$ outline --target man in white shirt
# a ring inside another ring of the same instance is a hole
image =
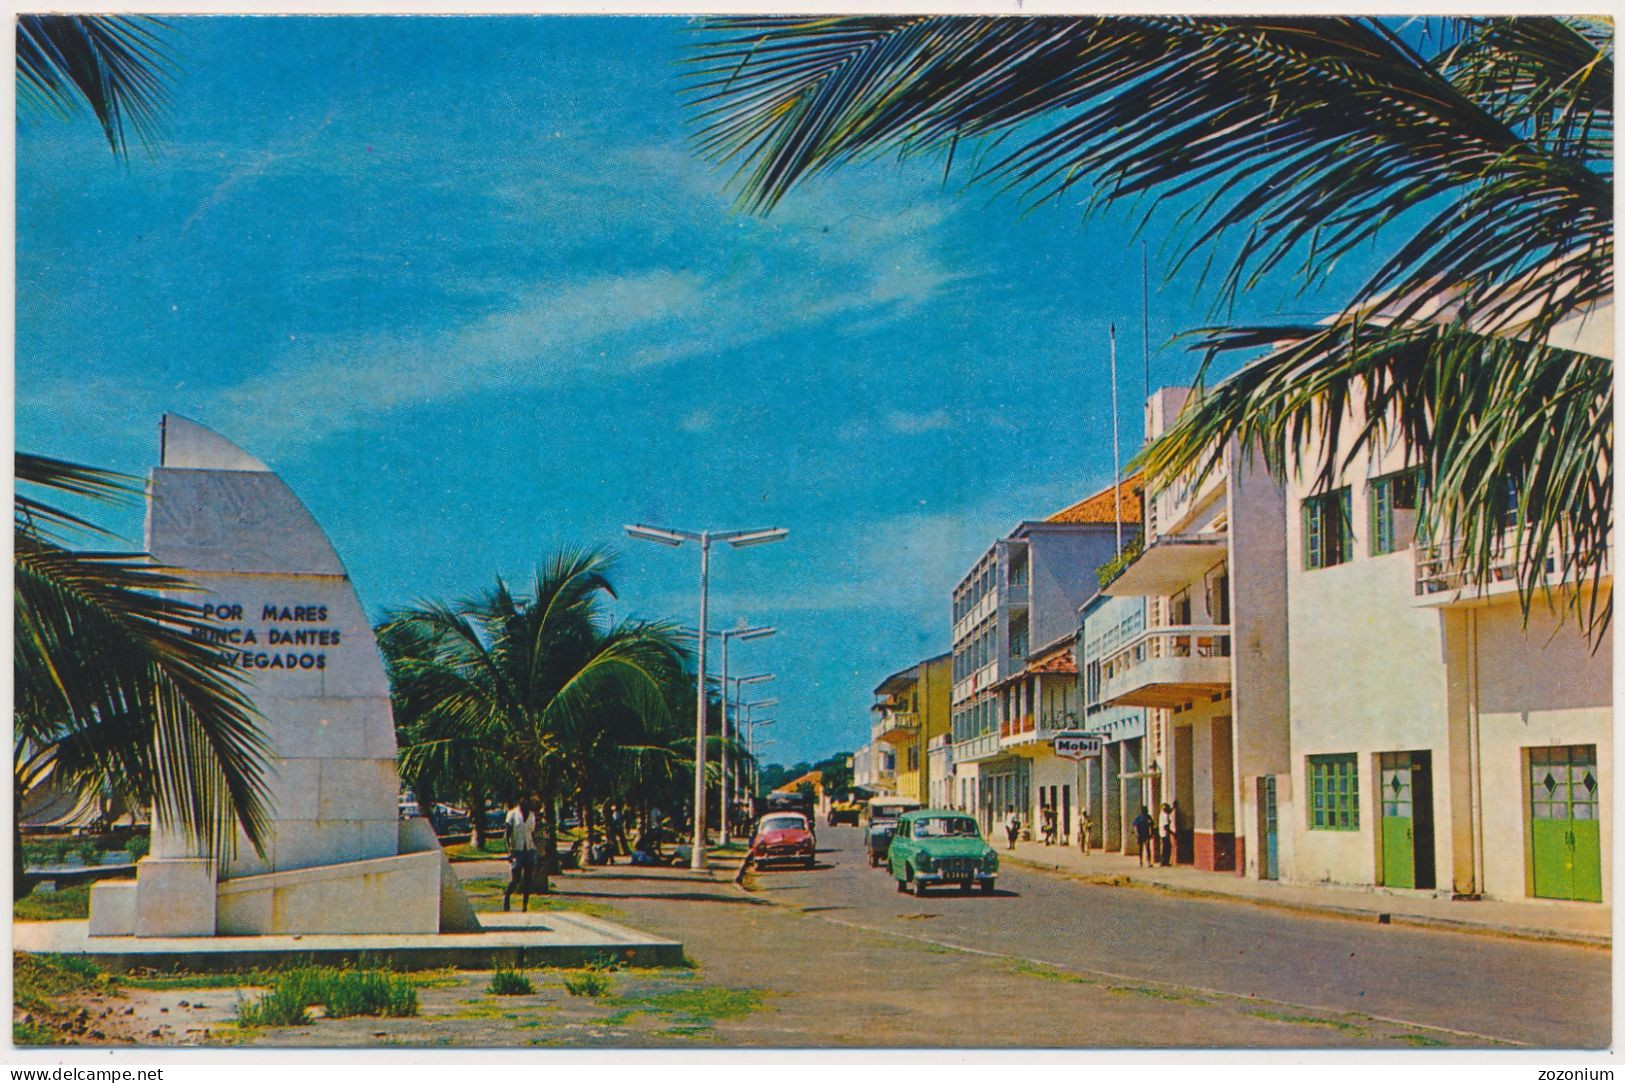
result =
[[[510,910],[510,897],[516,888],[522,893],[522,910],[528,911],[528,897],[531,891],[530,875],[538,864],[538,855],[534,841],[535,819],[526,798],[520,797],[506,815],[505,822],[506,839],[509,849],[510,881],[504,892],[503,911]]]

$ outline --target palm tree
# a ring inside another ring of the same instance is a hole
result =
[[[21,492],[17,495],[14,523],[15,692],[14,711],[14,888],[18,898],[27,893],[21,854],[20,813],[23,797],[44,779],[85,792],[109,788],[154,806],[155,818],[178,828],[196,845],[217,853],[231,846],[238,827],[258,849],[267,830],[264,740],[236,669],[200,636],[208,626],[198,606],[172,595],[197,589],[139,553],[89,552],[66,548],[67,535],[102,532],[88,521]],[[15,459],[17,480],[64,494],[107,500],[127,495],[132,478],[20,452]]]
[[[144,16],[21,15],[17,17],[16,40],[17,90],[20,108],[31,113],[70,117],[88,106],[100,126],[115,156],[127,154],[126,124],[145,145],[150,143],[167,100],[167,88],[173,65],[160,37],[164,23]]]
[[[421,722],[423,738],[402,747],[403,772],[410,775],[435,758],[449,769],[453,752],[481,772],[499,773],[512,790],[541,797],[544,844],[550,861],[556,852],[557,804],[561,798],[592,799],[594,762],[608,751],[625,758],[641,747],[628,741],[666,715],[666,691],[682,656],[671,626],[625,621],[610,626],[601,611],[601,597],[614,597],[609,558],[600,553],[567,551],[554,555],[538,573],[530,597],[517,596],[502,582],[478,597],[453,606],[431,602],[390,614],[381,644],[392,653],[391,668],[398,702],[405,698]]]
[[[1612,24],[1603,20],[1560,17],[1435,19],[1402,24],[1371,18],[1203,18],[1148,16],[1095,18],[765,17],[707,19],[690,71],[700,153],[731,166],[742,207],[767,213],[801,181],[841,164],[888,153],[940,155],[947,175],[972,147],[970,177],[1037,204],[1087,192],[1091,202],[1176,199],[1192,232],[1182,261],[1233,242],[1236,252],[1216,291],[1218,312],[1274,270],[1295,270],[1307,288],[1358,247],[1379,241],[1389,254],[1332,318],[1316,326],[1212,327],[1194,333],[1204,358],[1190,407],[1143,458],[1154,485],[1210,468],[1231,437],[1261,448],[1272,469],[1307,458],[1325,480],[1353,455],[1397,430],[1431,471],[1426,527],[1437,538],[1460,538],[1478,577],[1487,577],[1509,519],[1517,518],[1518,575],[1526,616],[1553,547],[1561,553],[1562,577],[1591,587],[1566,593],[1566,603],[1595,635],[1608,626],[1612,593],[1601,589],[1612,522],[1612,358],[1579,346],[1564,330],[1612,301]],[[1221,355],[1270,351],[1229,381],[1207,387],[1210,367]]]

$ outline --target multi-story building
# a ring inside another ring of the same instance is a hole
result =
[[[1148,805],[1174,804],[1179,826],[1177,860],[1210,870],[1236,870],[1247,865],[1253,794],[1238,780],[1280,773],[1287,765],[1287,643],[1285,521],[1286,496],[1282,485],[1232,442],[1215,468],[1193,483],[1173,485],[1146,497],[1144,550],[1101,590],[1110,597],[1144,599],[1143,628],[1100,657],[1100,704],[1151,709],[1144,771],[1151,782]],[[1190,391],[1183,387],[1157,390],[1147,403],[1146,435],[1152,441],[1174,422]]]
[[[871,741],[855,750],[853,754],[853,786],[873,794],[894,794],[896,781],[895,756],[892,746]]]
[[[949,733],[950,655],[944,654],[916,664],[887,677],[875,690],[877,700],[872,709],[875,715],[871,728],[872,744],[891,748],[895,766],[895,794],[928,803],[931,795],[930,742]]]
[[[1124,603],[1143,602],[1143,631],[1124,624],[1117,643],[1098,649],[1100,704],[1150,708],[1145,754],[1149,796],[1178,799],[1184,860],[1263,878],[1491,898],[1608,901],[1611,878],[1612,638],[1606,631],[1592,639],[1562,613],[1570,584],[1555,553],[1547,562],[1550,579],[1525,616],[1512,567],[1521,554],[1515,518],[1497,550],[1505,559],[1483,582],[1471,577],[1453,539],[1418,537],[1429,488],[1422,455],[1396,438],[1339,462],[1329,479],[1289,462],[1282,482],[1266,476],[1230,446],[1219,469],[1195,486],[1172,486],[1146,500],[1146,548],[1102,593]],[[1611,308],[1572,332],[1592,354],[1612,355]],[[1171,421],[1186,397],[1181,388],[1154,394],[1147,417],[1152,438]],[[1090,710],[1095,607],[1084,616],[1085,710]],[[1611,565],[1597,586],[1611,600]],[[1311,432],[1304,461],[1320,458]]]
[[[1417,525],[1427,501],[1428,477],[1398,439],[1347,462],[1324,487],[1294,476],[1288,483],[1287,557],[1291,672],[1291,771],[1272,780],[1270,814],[1282,854],[1282,878],[1507,899],[1534,897],[1602,902],[1611,883],[1612,636],[1591,640],[1562,611],[1561,557],[1555,551],[1547,561],[1552,598],[1537,592],[1526,621],[1513,567],[1520,554],[1515,512],[1497,549],[1504,557],[1486,582],[1471,578],[1452,538],[1419,539]],[[1598,586],[1611,596],[1611,565]]]
[[[1089,812],[1092,824],[1091,846],[1133,854],[1138,847],[1130,825],[1142,806],[1154,810],[1159,804],[1156,776],[1147,769],[1157,758],[1155,750],[1147,748],[1147,708],[1108,704],[1102,695],[1104,661],[1141,636],[1146,628],[1146,600],[1141,597],[1116,597],[1098,592],[1080,610],[1077,654],[1080,673],[1081,729],[1101,735],[1103,743],[1102,756],[1082,761],[1080,801]]]
[[[976,812],[987,829],[1014,809],[1030,824],[1050,798],[1072,800],[1075,784],[1072,761],[1056,762],[1048,742],[1066,710],[1076,711],[1076,668],[1058,672],[1057,650],[1070,655],[1078,606],[1098,588],[1097,569],[1116,557],[1120,538],[1126,544],[1135,540],[1141,512],[1137,477],[1094,494],[1044,520],[1024,522],[990,547],[953,591],[952,714],[953,805]],[[1064,710],[1055,705],[1064,688],[1070,699]]]

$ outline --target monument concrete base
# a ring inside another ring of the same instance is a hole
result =
[[[86,957],[111,974],[143,969],[158,971],[227,972],[305,964],[329,965],[364,964],[404,969],[582,966],[610,959],[637,966],[675,966],[683,963],[683,945],[584,914],[553,911],[526,913],[487,913],[478,915],[479,932],[408,934],[375,933],[188,937],[92,936],[86,921],[20,922],[13,924],[13,950]]]
[[[216,864],[206,859],[148,857],[137,863],[137,880],[100,882],[92,887],[90,937],[196,937],[326,933],[341,934],[476,932],[482,930],[427,820],[416,818],[399,822],[396,855],[216,880]]]

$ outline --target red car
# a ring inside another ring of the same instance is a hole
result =
[[[758,869],[774,863],[794,864],[811,869],[815,863],[816,841],[810,820],[803,813],[775,812],[763,816],[757,823],[751,847],[752,862]]]

